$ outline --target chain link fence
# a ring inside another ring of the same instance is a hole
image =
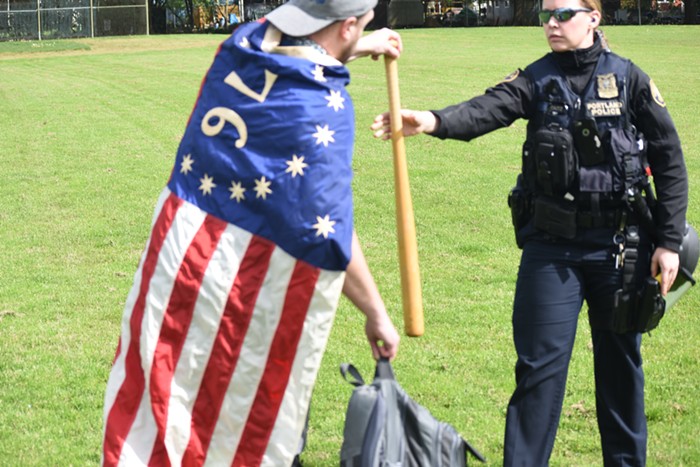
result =
[[[0,41],[15,40],[41,40],[66,38],[148,34],[148,0],[0,0]]]

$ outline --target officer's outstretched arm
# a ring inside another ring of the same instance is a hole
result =
[[[429,111],[418,111],[407,109],[401,109],[403,132],[404,136],[411,136],[423,133],[432,133],[438,128],[439,122],[437,116]],[[391,118],[388,111],[375,117],[375,119],[370,128],[374,133],[374,137],[386,140],[391,139],[391,129],[390,131]]]

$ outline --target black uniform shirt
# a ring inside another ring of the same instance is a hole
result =
[[[658,90],[649,77],[636,65],[632,64],[629,88],[630,121],[646,138],[648,145],[648,159],[652,171],[658,202],[658,209],[656,219],[659,246],[678,252],[684,231],[688,192],[687,175],[679,138],[675,127]],[[516,71],[499,84],[486,90],[485,94],[473,98],[467,101],[433,112],[438,118],[438,127],[432,136],[468,141],[491,131],[508,126],[520,118],[529,119],[534,108],[535,89],[525,69]],[[602,43],[597,37],[594,45],[587,49],[579,49],[574,51],[551,53],[566,75],[569,85],[574,92],[580,95],[592,77],[598,58],[603,51]]]

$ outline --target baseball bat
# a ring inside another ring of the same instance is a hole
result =
[[[406,335],[416,337],[423,335],[424,329],[423,309],[414,215],[410,191],[401,113],[398,76],[398,65],[396,59],[385,55],[385,62],[389,99],[391,123],[390,125],[393,155],[393,165],[394,169],[398,246],[401,281],[404,327]]]

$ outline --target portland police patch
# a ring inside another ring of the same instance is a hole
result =
[[[659,90],[652,79],[651,78],[649,83],[651,95],[653,99],[658,105],[662,107],[666,107],[666,103],[661,95]]]

